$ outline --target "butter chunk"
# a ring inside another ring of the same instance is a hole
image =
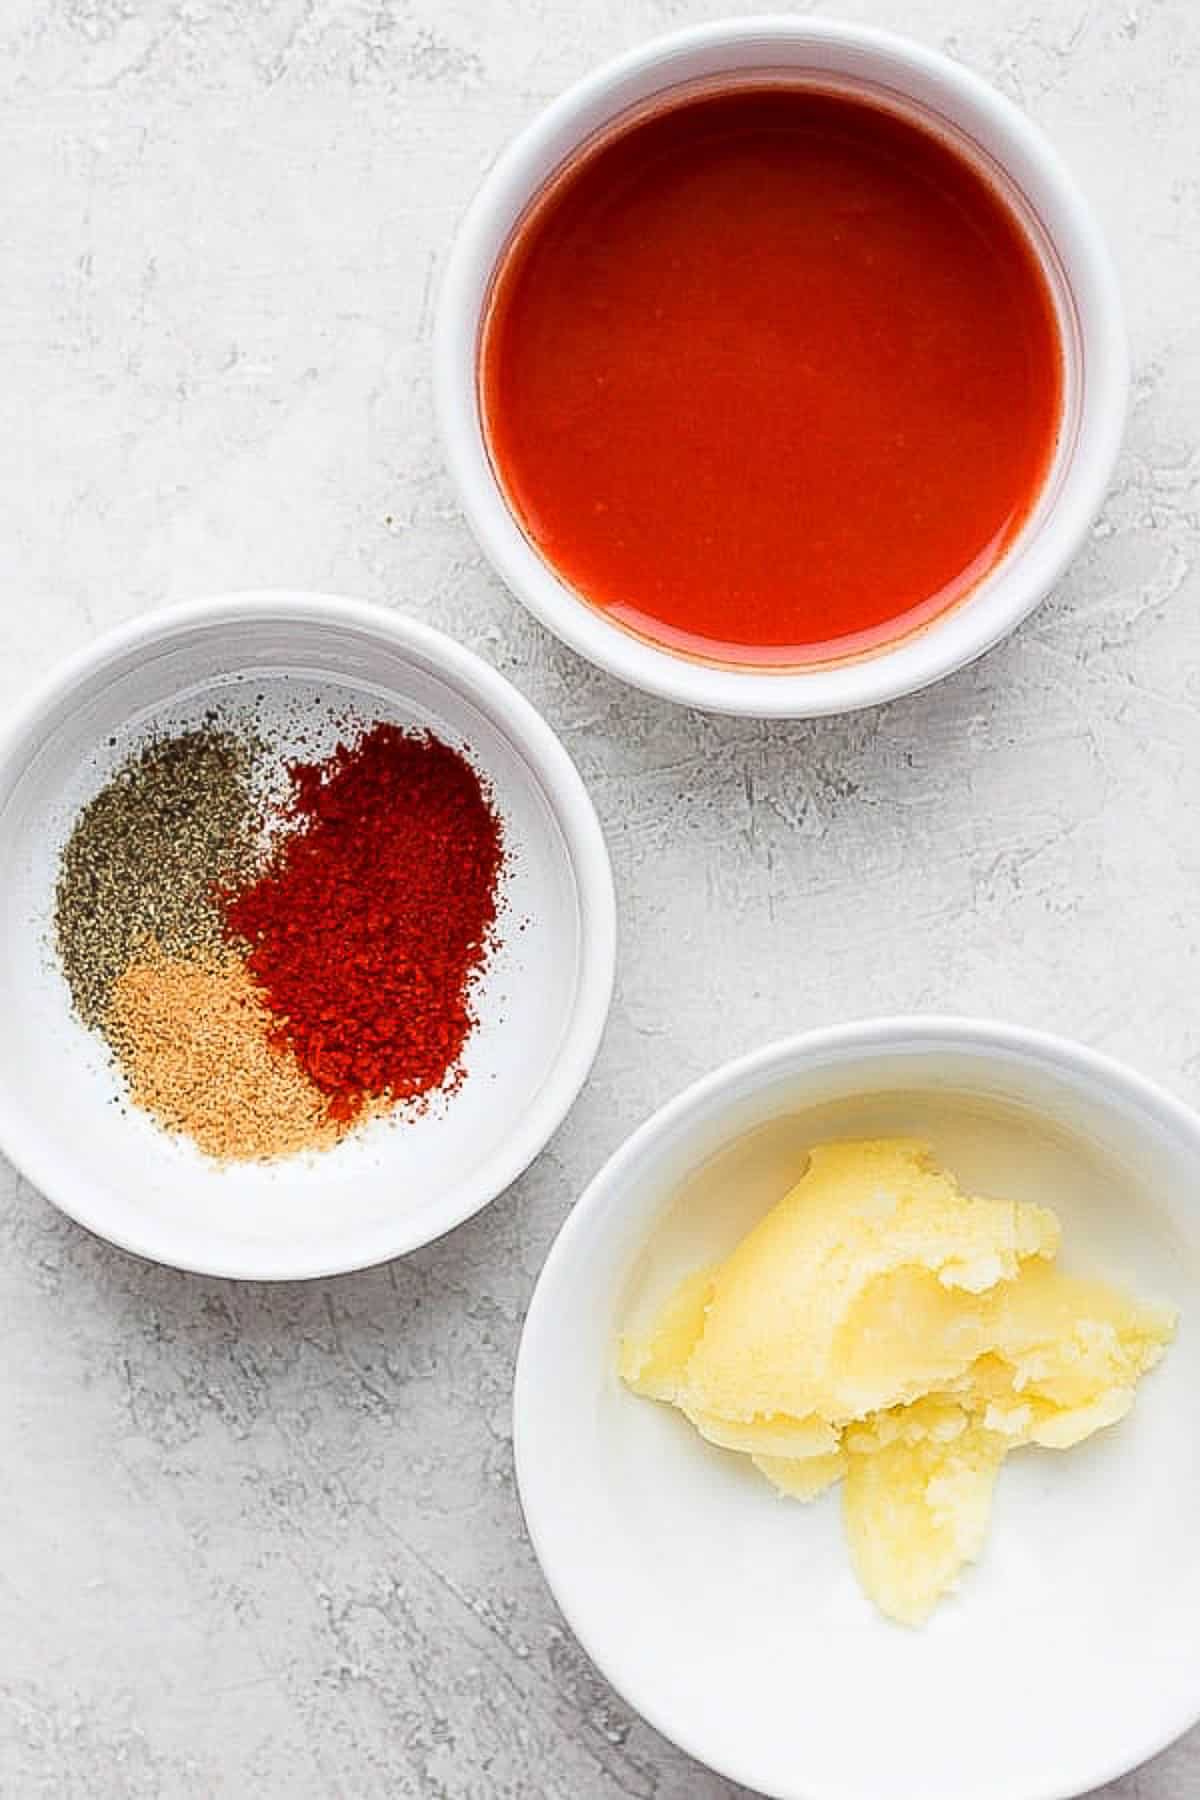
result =
[[[843,1512],[852,1562],[862,1586],[887,1617],[918,1625],[983,1550],[998,1470],[1008,1452],[1028,1444],[1064,1450],[1120,1420],[1133,1405],[1136,1383],[1160,1358],[1176,1324],[1171,1309],[1139,1303],[1102,1282],[1065,1275],[1055,1267],[1061,1228],[1049,1208],[966,1196],[919,1141],[897,1139],[820,1145],[802,1178],[720,1266],[699,1271],[680,1284],[648,1332],[621,1341],[620,1373],[635,1392],[676,1405],[709,1443],[746,1456],[780,1494],[807,1501],[843,1481]]]
[[[843,1478],[847,1467],[847,1456],[842,1450],[801,1458],[754,1455],[754,1464],[783,1495],[804,1501],[810,1501]]]
[[[872,1452],[848,1454],[844,1491],[844,1521],[852,1562],[862,1587],[886,1616],[914,1627],[926,1620],[940,1597],[954,1586],[963,1567],[978,1558],[986,1538],[996,1477],[1009,1447],[1006,1440],[978,1425],[965,1422],[964,1429],[946,1441],[933,1435],[913,1439],[899,1434]]]
[[[649,1333],[641,1336],[626,1335],[621,1342],[620,1371],[623,1380],[640,1395],[674,1403],[684,1388],[689,1360],[703,1330],[712,1290],[712,1271],[701,1269],[686,1277],[672,1295]]]
[[[680,1406],[700,1434],[715,1444],[751,1455],[797,1459],[824,1456],[838,1450],[839,1436],[838,1430],[816,1415],[801,1419],[779,1414],[742,1421],[728,1420],[693,1409],[689,1404],[685,1394]]]
[[[990,1300],[988,1328],[994,1352],[1012,1368],[1015,1390],[1061,1408],[1087,1406],[1111,1387],[1130,1386],[1160,1358],[1175,1326],[1172,1310],[1133,1301],[1102,1282],[1068,1276],[1051,1267],[1027,1269],[1020,1282],[1008,1285]]]
[[[846,1419],[896,1404],[922,1391],[927,1377],[897,1365],[886,1331],[910,1342],[904,1289],[874,1291],[872,1319],[849,1339],[842,1328],[881,1278],[923,1270],[945,1298],[944,1317],[931,1318],[928,1329],[938,1381],[963,1370],[974,1354],[951,1343],[955,1293],[978,1294],[1015,1275],[1024,1258],[1054,1256],[1059,1242],[1058,1222],[1046,1208],[964,1196],[924,1145],[908,1139],[817,1145],[803,1179],[747,1236],[715,1274],[704,1327],[690,1360],[687,1377],[690,1400],[697,1409],[729,1419],[777,1415]],[[852,1368],[845,1363],[848,1341],[858,1348]]]

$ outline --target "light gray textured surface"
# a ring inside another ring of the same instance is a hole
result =
[[[665,1745],[609,1692],[560,1624],[523,1536],[510,1466],[509,1379],[522,1315],[542,1256],[581,1185],[647,1110],[726,1055],[795,1028],[877,1011],[933,1008],[997,1014],[1079,1035],[1195,1097],[1200,1069],[1194,882],[1200,874],[1198,522],[1200,14],[1189,0],[853,0],[841,10],[941,43],[989,76],[1047,127],[1091,191],[1123,271],[1138,374],[1126,454],[1096,536],[1052,600],[1014,640],[936,691],[869,716],[797,727],[702,719],[627,693],[562,650],[514,606],[484,568],[453,503],[432,428],[428,373],[432,297],[457,216],[497,148],[541,102],[597,59],[665,27],[732,8],[637,0],[555,7],[542,0],[7,0],[0,14],[3,287],[0,293],[0,531],[5,567],[0,706],[95,630],[165,600],[255,584],[319,587],[391,603],[452,631],[506,671],[564,735],[594,793],[614,855],[623,929],[618,998],[593,1081],[546,1155],[490,1213],[407,1263],[303,1289],[246,1289],[141,1266],[71,1227],[8,1169],[1,1174],[0,1791],[7,1795],[526,1796],[709,1800],[734,1791]],[[1110,1800],[1188,1800],[1200,1791],[1200,1734],[1106,1791]]]

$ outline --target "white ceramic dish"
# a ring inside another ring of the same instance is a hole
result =
[[[1014,628],[1048,592],[1079,548],[1103,500],[1120,444],[1127,402],[1128,368],[1118,289],[1103,239],[1079,190],[1051,145],[1016,107],[969,70],[930,49],[870,27],[819,19],[768,17],[727,20],[693,27],[635,49],[586,77],[541,113],[500,156],[466,214],[442,284],[434,352],[435,392],[446,457],[467,517],[489,561],[517,598],[567,644],[616,676],[662,697],[714,711],[763,716],[813,716],[865,707],[925,686],[981,654]],[[1055,295],[1065,356],[1065,410],[1057,457],[1040,502],[1001,563],[966,600],[916,634],[857,660],[793,671],[750,670],[694,660],[635,636],[580,599],[539,555],[514,519],[488,457],[475,379],[480,327],[496,265],[531,200],[579,147],[634,107],[693,84],[766,73],[836,84],[906,110],[949,137],[1000,187],[1026,225]]]
[[[528,1315],[515,1382],[515,1448],[521,1495],[533,1544],[566,1618],[601,1671],[657,1729],[728,1777],[781,1800],[1065,1800],[1113,1778],[1163,1747],[1200,1714],[1200,1441],[1195,1400],[1200,1374],[1200,1118],[1148,1082],[1079,1046],[1014,1028],[952,1020],[897,1020],[852,1025],[782,1042],[721,1069],[663,1108],[616,1153],[577,1204],[549,1255]],[[629,1395],[614,1374],[616,1336],[630,1318],[655,1306],[681,1274],[726,1251],[784,1191],[815,1138],[898,1131],[925,1133],[963,1181],[979,1190],[1051,1202],[1064,1220],[1063,1266],[1105,1275],[1181,1308],[1180,1334],[1125,1421],[1068,1454],[1022,1450],[1003,1469],[985,1557],[919,1633],[885,1622],[860,1591],[848,1565],[836,1493],[807,1507],[778,1499],[743,1461],[705,1444],[676,1412]]]
[[[0,749],[0,832],[2,839],[0,986],[0,1146],[32,1183],[79,1222],[128,1250],[190,1270],[243,1278],[276,1279],[324,1275],[372,1264],[421,1246],[484,1207],[528,1165],[568,1111],[592,1063],[608,1011],[615,960],[615,902],[606,848],[589,798],[565,750],[532,707],[497,673],[442,634],[378,608],[332,597],[286,593],[220,597],[156,613],[106,636],[54,673],[7,734]],[[379,1120],[330,1151],[269,1164],[219,1166],[118,1100],[122,1090],[100,1041],[78,1023],[49,937],[57,858],[76,811],[151,722],[185,725],[215,700],[234,707],[252,690],[302,725],[309,754],[336,742],[336,724],[321,724],[323,706],[433,729],[446,741],[465,746],[490,785],[511,853],[504,893],[511,923],[481,985],[462,1089],[418,1120]]]

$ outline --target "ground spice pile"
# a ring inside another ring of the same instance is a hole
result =
[[[473,768],[461,755],[429,734],[411,735],[383,722],[323,763],[292,766],[291,825],[259,880],[226,896],[225,915],[228,932],[248,945],[248,966],[302,1069],[327,1098],[331,1119],[351,1120],[371,1101],[409,1101],[460,1079],[462,1049],[472,1028],[471,985],[495,923],[498,878],[503,858],[501,827]]]
[[[131,1098],[172,1131],[187,1133],[207,1154],[222,1160],[268,1159],[334,1143],[340,1134],[321,1097],[292,1058],[280,1052],[272,1042],[274,1022],[241,958],[226,950],[187,960],[163,959],[153,954],[131,963],[115,980],[107,1027],[126,1074]]]
[[[122,969],[152,940],[165,957],[223,945],[223,921],[216,895],[217,885],[247,878],[255,866],[257,830],[250,786],[255,742],[210,724],[175,736],[152,739],[126,761],[78,815],[62,853],[55,898],[54,930],[59,955],[78,1015],[88,1027],[103,1028],[112,987]]]
[[[62,854],[55,904],[55,940],[79,1018],[105,1036],[124,1074],[130,1098],[171,1131],[188,1134],[204,1152],[226,1161],[268,1158],[332,1146],[361,1118],[456,1087],[473,1022],[472,989],[493,941],[504,852],[501,823],[471,763],[435,737],[384,724],[361,730],[325,760],[287,766],[259,733],[245,734],[209,725],[152,741],[128,758],[77,818]],[[254,795],[279,790],[282,776],[290,797],[265,820]]]

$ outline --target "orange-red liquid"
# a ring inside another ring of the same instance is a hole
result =
[[[719,661],[798,664],[855,653],[898,637],[954,604],[996,563],[1030,512],[1052,462],[1062,405],[1062,354],[1053,301],[1034,251],[1012,211],[977,171],[931,132],[861,100],[801,87],[761,86],[696,97],[633,123],[579,158],[535,203],[502,261],[485,321],[480,358],[481,401],[492,459],[518,520],[546,561],[586,600],[647,637]]]

